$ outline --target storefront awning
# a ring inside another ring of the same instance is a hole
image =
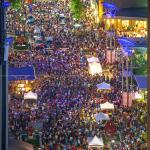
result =
[[[32,67],[22,67],[18,68],[9,68],[9,72],[8,70],[9,78],[8,76],[9,81],[24,80],[34,80],[35,78],[34,68]]]
[[[145,38],[132,38],[118,37],[118,41],[122,47],[131,47],[135,48],[142,47],[147,47],[147,39]]]
[[[139,89],[142,90],[147,90],[147,76],[137,75],[134,76],[135,79]]]

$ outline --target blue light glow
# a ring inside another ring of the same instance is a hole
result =
[[[8,42],[9,44],[13,44],[12,43],[14,39],[13,37],[8,37],[7,39],[6,37],[6,42]]]
[[[104,7],[112,10],[116,10],[117,8],[114,4],[106,3],[108,2],[104,2],[102,3]]]
[[[135,42],[134,44],[133,42],[128,40],[125,38],[118,38],[118,41],[122,47],[134,47],[135,46]]]
[[[7,8],[8,7],[12,4],[9,2],[4,2],[3,5],[3,7]]]
[[[115,16],[117,11],[118,11],[118,8],[113,4],[108,3],[104,2],[102,3],[104,7],[104,16],[108,18],[111,18]]]

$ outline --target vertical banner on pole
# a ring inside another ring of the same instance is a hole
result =
[[[116,61],[115,56],[115,50],[108,50],[107,49],[106,54],[107,63],[114,63]]]
[[[132,100],[133,98],[132,93],[123,92],[123,98],[122,105],[126,107],[131,107],[132,105]]]

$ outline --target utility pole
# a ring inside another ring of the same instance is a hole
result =
[[[5,22],[6,24],[5,17],[5,5],[4,0],[0,0],[0,150],[8,150],[8,78],[8,49],[6,50],[6,27]],[[7,47],[8,48],[8,45]]]
[[[147,79],[148,84],[148,88],[147,91],[148,89],[147,104],[147,150],[150,150],[150,66],[149,68],[150,64],[150,42],[148,42],[148,58],[147,56],[148,60],[148,64],[147,62],[148,66],[147,64],[148,73],[148,77],[147,75],[148,81]],[[150,21],[148,24],[148,41],[150,38]],[[150,9],[148,9],[148,18],[148,22],[150,19]],[[150,7],[150,1],[148,1],[148,8]]]

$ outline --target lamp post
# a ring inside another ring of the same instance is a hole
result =
[[[8,46],[6,44],[6,27],[5,22],[6,24],[5,17],[5,8],[9,6],[3,1],[5,0],[1,0],[0,3],[0,116],[1,114],[0,119],[0,150],[8,150],[8,80],[7,82],[8,74],[8,48],[7,50]]]

